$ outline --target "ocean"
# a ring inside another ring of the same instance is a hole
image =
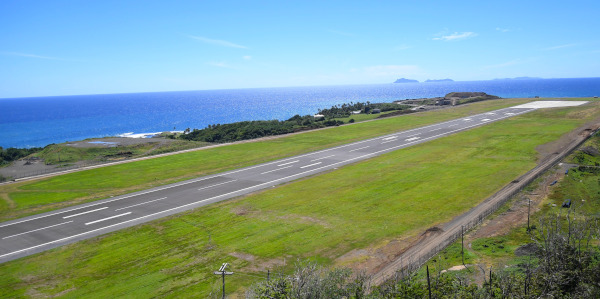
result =
[[[453,91],[479,91],[506,98],[519,97],[587,97],[600,95],[600,78],[575,78],[571,79],[538,79],[413,83],[300,87],[215,90],[92,95],[42,97],[30,98],[0,98],[0,146],[5,148],[12,147],[41,147],[50,144],[99,137],[140,134],[152,132],[179,131],[196,128],[201,129],[210,124],[221,124],[247,120],[284,120],[296,115],[316,114],[319,109],[328,108],[334,105],[352,102],[390,102],[396,100],[442,96]]]

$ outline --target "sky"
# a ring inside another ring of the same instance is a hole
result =
[[[450,78],[457,81],[482,80],[528,76],[550,78],[600,77],[600,1],[522,1],[430,1],[426,0],[362,1],[176,1],[126,1],[1,0],[0,5],[0,98],[93,94],[298,86],[390,83],[401,77],[419,80]]]

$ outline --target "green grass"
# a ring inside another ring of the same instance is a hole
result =
[[[191,141],[177,140],[170,140],[164,143],[160,141],[125,146],[109,147],[77,147],[69,146],[70,143],[55,144],[47,146],[40,152],[33,155],[42,159],[49,164],[69,165],[79,161],[93,161],[97,162],[121,160],[127,158],[133,158],[163,153],[200,147],[208,145],[208,143]]]
[[[32,208],[40,205],[44,205],[50,203],[63,201],[85,196],[90,194],[86,192],[71,192],[67,193],[59,192],[19,192],[11,195],[11,199],[16,205],[16,209]]]
[[[266,274],[264,267],[286,260],[288,270],[296,259],[312,258],[324,264],[332,264],[336,258],[353,249],[362,248],[401,236],[415,235],[429,227],[447,221],[467,210],[536,164],[536,146],[556,139],[586,121],[558,113],[534,112],[412,147],[389,153],[373,159],[344,167],[336,171],[302,180],[235,200],[224,202],[77,243],[0,265],[0,297],[17,297],[23,294],[50,296],[62,292],[65,297],[205,297],[220,279],[211,273],[224,262],[229,262],[236,273],[228,278],[228,291],[242,292],[244,287]],[[231,256],[235,252],[253,256],[254,260],[249,261]]]
[[[570,169],[569,174],[552,187],[551,192],[543,202],[539,211],[531,215],[531,224],[534,233],[542,217],[554,215],[566,215],[568,210],[560,206],[567,199],[572,199],[572,206],[579,214],[588,217],[600,218],[600,174],[600,168],[597,172],[589,171],[582,171],[575,169]],[[520,266],[528,262],[536,263],[535,258],[529,261],[527,256],[519,257],[514,254],[517,248],[532,242],[532,237],[527,231],[527,226],[524,224],[510,230],[507,234],[486,238],[479,238],[472,241],[471,247],[466,250],[470,262],[488,265],[501,266],[507,265],[509,271],[520,271]],[[460,250],[460,241],[456,241],[435,258],[443,261],[448,260],[452,261],[443,265],[447,267],[460,264],[460,256],[456,257],[456,246]],[[577,157],[581,157],[581,152],[577,150],[564,159],[567,161],[581,162],[581,165],[594,165],[597,157],[589,156],[585,159],[577,160]],[[583,144],[582,147],[593,147],[600,150],[600,135],[595,135]],[[541,178],[538,178],[524,189],[528,192],[532,192],[541,182]],[[430,268],[440,264],[439,263],[429,262]],[[505,205],[500,209],[506,209],[509,205]],[[556,168],[548,171],[555,172]]]
[[[84,171],[32,182],[0,186],[0,195],[5,194],[12,198],[18,196],[23,204],[17,209],[3,208],[0,212],[0,222],[32,214],[135,191],[204,175],[252,165],[281,158],[304,153],[411,128],[514,105],[530,101],[532,99],[511,99],[483,102],[436,111],[420,113],[339,127],[289,136],[261,142],[254,142],[231,145],[182,154]],[[34,204],[28,210],[26,202],[36,203],[38,195],[27,197],[32,192],[60,192],[67,201],[63,201],[56,197],[56,201],[48,200],[45,206]],[[77,196],[82,193],[91,194],[87,196]]]

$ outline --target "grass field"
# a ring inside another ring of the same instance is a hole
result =
[[[600,218],[600,169],[595,172],[593,168],[588,170],[579,170],[574,168],[555,185],[551,189],[551,193],[538,204],[539,210],[531,215],[531,224],[534,230],[542,217],[554,215],[565,215],[569,211],[561,206],[566,199],[571,199],[573,208],[580,216]],[[527,226],[525,223],[503,234],[491,237],[473,239],[470,248],[465,248],[465,264],[481,264],[488,268],[492,266],[498,269],[507,266],[512,266],[529,262],[535,263],[535,259],[530,261],[525,257],[516,256],[514,252],[519,247],[532,242],[531,236],[527,231]],[[460,240],[447,248],[437,257],[428,263],[431,269],[439,271],[462,263],[460,253],[461,247]],[[563,160],[567,162],[587,166],[597,166],[600,154],[590,155],[580,150],[577,150]],[[600,135],[596,135],[584,143],[580,148],[593,148],[600,151]],[[532,183],[525,189],[527,193],[534,191],[536,187],[544,182],[541,178]],[[475,269],[475,273],[463,270],[461,275],[473,278],[479,270]],[[557,170],[551,169],[545,175],[550,175]],[[506,269],[517,271],[519,267],[511,267]],[[493,217],[499,216],[502,211],[498,211]],[[424,276],[424,270],[420,270],[420,275]],[[509,209],[505,207],[503,211]]]
[[[230,262],[235,275],[228,277],[228,291],[242,292],[243,288],[264,275],[267,268],[273,269],[287,261],[279,270],[289,269],[295,260],[309,258],[328,264],[351,249],[364,248],[396,237],[414,235],[435,224],[447,221],[467,210],[536,164],[537,157],[536,146],[554,140],[585,122],[580,116],[592,108],[598,117],[599,102],[591,106],[534,112],[391,153],[324,174],[237,199],[217,204],[66,246],[0,265],[0,297],[38,296],[91,297],[204,297],[219,286],[219,277],[212,274],[223,262]]]
[[[34,156],[43,159],[45,163],[60,165],[70,165],[76,162],[81,161],[96,162],[115,161],[127,158],[134,158],[194,148],[210,145],[204,142],[177,140],[169,140],[169,142],[162,143],[158,141],[125,146],[111,147],[75,147],[66,145],[70,143],[55,144],[47,146],[41,151],[33,155]]]
[[[338,127],[278,138],[266,141],[243,143],[171,156],[124,164],[79,172],[37,181],[0,186],[0,200],[4,198],[5,204],[0,204],[0,221],[12,219],[76,204],[149,188],[199,176],[256,164],[276,159],[304,153],[402,130],[523,103],[532,99],[510,99],[482,102],[469,105],[450,108],[438,111],[427,112]],[[49,198],[40,200],[40,195]]]

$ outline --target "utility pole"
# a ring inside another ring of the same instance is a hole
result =
[[[230,266],[229,265],[228,263],[223,263],[219,270],[214,272],[215,275],[221,275],[222,277],[222,289],[223,287],[222,294],[222,298],[225,299],[225,276],[227,275],[231,275],[234,273],[225,271],[226,267]]]
[[[528,196],[528,211],[527,232],[530,232],[531,228],[530,227],[530,212],[531,200]]]
[[[431,293],[430,278],[428,265],[426,266],[427,274],[427,281],[428,285],[429,299],[433,298],[432,297]]]
[[[461,226],[461,248],[462,262],[463,266],[465,265],[464,258],[464,226]]]
[[[492,297],[492,266],[490,266],[489,281],[490,293],[490,297]]]

